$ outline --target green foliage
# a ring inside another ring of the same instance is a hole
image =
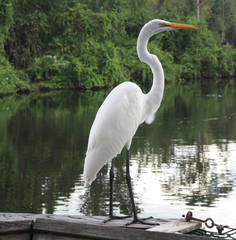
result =
[[[236,69],[235,62],[235,55],[231,47],[229,46],[225,46],[221,47],[217,46],[214,48],[208,48],[206,47],[201,49],[197,49],[194,51],[190,51],[190,50],[183,54],[181,62],[184,67],[183,72],[183,76],[187,79],[192,79],[196,78],[200,79],[209,78],[220,78],[226,76],[232,76],[235,72],[235,67]],[[191,56],[189,52],[193,53]]]
[[[201,27],[197,30],[184,30],[172,32],[168,32],[164,34],[160,34],[157,39],[158,45],[173,56],[174,56],[174,61],[177,65],[179,70],[180,76],[179,78],[175,78],[178,82],[187,81],[191,81],[191,79],[212,79],[219,78],[227,76],[234,76],[236,68],[235,64],[235,60],[236,55],[234,49],[230,46],[219,45],[215,39],[214,35],[207,27],[205,21],[199,22],[194,18],[185,18],[185,20],[177,20],[180,22],[185,22]]]
[[[4,52],[4,42],[6,38],[8,35],[8,31],[13,21],[12,1],[13,0],[1,0],[0,3],[0,54],[3,54]]]
[[[81,57],[76,57],[72,55],[64,54],[63,57],[58,58],[54,56],[47,55],[41,58],[37,58],[34,62],[28,69],[30,78],[37,82],[40,82],[41,86],[49,88],[76,88],[78,87],[87,89],[97,87],[112,86],[118,83],[125,81],[127,78],[125,71],[121,64],[122,60],[120,55],[118,53],[119,49],[115,47],[112,42],[108,41],[104,44],[87,39],[89,40],[83,42],[81,49]]]
[[[5,58],[0,56],[0,94],[6,94],[19,91],[23,91],[27,90],[29,86],[28,83],[29,83],[28,76],[24,73],[21,71],[16,71]]]
[[[168,0],[164,1],[160,0],[156,1],[152,0],[143,1],[139,0],[94,1],[90,0],[72,1],[57,0],[53,1],[21,0],[0,0],[0,53],[17,69],[27,73],[32,83],[36,82],[40,87],[49,88],[85,88],[110,87],[127,80],[131,80],[143,85],[150,85],[152,81],[152,73],[149,67],[138,59],[136,51],[136,45],[137,37],[142,26],[151,19],[159,18],[171,21],[193,24],[202,27],[198,30],[186,30],[166,32],[151,39],[148,46],[149,51],[157,55],[163,65],[166,81],[172,83],[178,83],[195,79],[235,76],[235,51],[230,47],[221,45],[218,39],[220,34],[213,26],[214,22],[220,26],[224,26],[226,36],[228,29],[232,29],[232,24],[221,22],[222,13],[220,9],[221,5],[212,0],[201,3],[201,23],[195,17],[195,2]],[[236,5],[232,3],[232,9],[228,8],[233,0],[227,0],[225,4],[225,10],[231,14]],[[6,85],[8,91],[0,89],[0,92],[14,92],[14,87],[10,90],[13,85],[2,80],[1,84]],[[19,76],[9,64],[7,69],[1,71],[9,71],[17,76],[10,81],[19,81]],[[24,84],[28,84],[28,80],[20,79]],[[212,10],[220,15],[212,16]],[[210,31],[209,26],[215,31]]]
[[[9,36],[5,44],[5,48],[9,59],[17,68],[25,68],[31,64],[33,59],[41,55],[41,53],[44,49],[44,46],[48,43],[44,40],[47,40],[48,21],[46,13],[39,5],[37,1],[16,0],[12,6],[14,13],[13,19],[14,21],[10,29]]]
[[[74,8],[70,7],[63,9],[59,6],[62,11],[57,13],[52,18],[56,30],[60,33],[59,37],[55,36],[50,44],[52,51],[54,57],[44,56],[40,58],[36,58],[32,65],[29,66],[29,77],[35,81],[44,80],[39,84],[45,87],[68,88],[78,88],[108,87],[126,80],[127,76],[125,69],[122,64],[122,57],[120,54],[119,41],[126,37],[124,28],[124,24],[117,19],[117,15],[112,12],[101,13],[101,14],[92,12],[85,4],[75,3]]]
[[[235,29],[236,23],[236,13],[235,15],[236,7],[236,1],[234,0],[223,0],[225,1],[212,0],[211,13],[210,17],[208,17],[209,26],[211,30],[215,32],[215,36],[220,40],[218,41],[231,40],[235,40],[236,38],[236,33]]]

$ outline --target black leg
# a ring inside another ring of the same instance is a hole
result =
[[[140,219],[138,218],[135,204],[133,194],[131,182],[130,172],[129,159],[129,150],[127,150],[126,155],[126,179],[129,191],[132,207],[133,213],[134,218],[132,222],[127,224],[128,225],[134,223],[138,223],[150,225],[160,225],[157,223],[149,223],[143,221],[151,218],[153,217],[151,217],[144,219]]]
[[[109,213],[109,217],[108,219],[104,221],[104,223],[108,222],[114,219],[122,219],[132,217],[130,216],[114,216],[113,211],[113,190],[114,174],[114,164],[115,158],[112,159],[112,160],[110,172],[110,200]]]
[[[127,150],[126,153],[126,181],[127,183],[130,196],[132,207],[133,212],[134,216],[134,222],[137,222],[138,218],[137,219],[137,214],[134,200],[132,188],[131,183],[130,171],[129,162],[129,150]]]
[[[114,173],[114,162],[115,158],[112,159],[112,160],[110,172],[110,203],[109,214],[109,218],[112,219],[113,217],[113,189]]]

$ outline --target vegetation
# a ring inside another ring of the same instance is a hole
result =
[[[171,21],[193,24],[202,27],[198,30],[168,32],[152,39],[149,45],[150,51],[158,55],[163,65],[167,81],[171,83],[189,82],[193,79],[208,79],[235,76],[236,58],[235,50],[230,46],[222,46],[222,42],[227,39],[235,39],[236,35],[235,28],[236,20],[235,16],[236,4],[235,0],[228,0],[222,1],[214,0],[200,1],[200,22],[195,16],[195,1],[155,0],[142,1],[138,0],[99,0],[95,1],[89,0],[56,0],[52,1],[40,0],[0,0],[0,93],[7,93],[26,90],[35,84],[43,88],[82,88],[89,89],[97,87],[110,87],[126,80],[132,80],[146,85],[150,84],[152,78],[150,68],[139,61],[136,52],[136,40],[141,27],[150,19],[159,18]]]
[[[82,178],[84,159],[86,150],[89,131],[97,110],[108,91],[87,91],[83,93],[73,92],[69,94],[65,91],[48,92],[38,95],[31,94],[24,96],[15,94],[0,99],[0,207],[0,212],[60,213],[68,211],[75,211],[74,214],[106,215],[108,211],[107,196],[109,189],[109,165],[104,166],[91,187],[91,191],[86,191]],[[233,187],[231,164],[235,164],[233,157],[233,153],[236,143],[236,107],[235,96],[236,84],[232,82],[220,88],[219,84],[213,87],[206,86],[202,88],[196,84],[192,86],[167,86],[162,104],[152,126],[144,124],[140,127],[132,143],[131,158],[138,175],[134,174],[134,178],[138,180],[143,169],[152,166],[152,171],[160,173],[166,171],[168,177],[161,182],[164,193],[172,193],[174,199],[181,197],[183,201],[192,206],[199,205],[215,206],[216,202],[225,194],[225,202],[235,191]],[[128,215],[132,210],[129,201],[129,197],[125,181],[125,151],[123,151],[116,161],[116,184],[114,184],[115,210]],[[223,97],[207,96],[209,94],[219,94]],[[142,209],[142,204],[137,200],[138,207]],[[217,152],[223,155],[217,158]],[[186,195],[189,189],[191,194]]]

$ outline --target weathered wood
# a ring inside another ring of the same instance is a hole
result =
[[[44,233],[38,233],[34,234],[33,240],[92,240],[88,238],[82,238],[70,236],[60,235],[62,236],[58,235],[51,234],[49,233],[50,234]]]
[[[168,222],[164,224],[160,224],[160,226],[156,226],[152,228],[147,229],[147,231],[161,232],[176,233],[174,232],[183,233],[188,233],[200,228],[203,225],[199,222],[187,222],[184,220],[176,220],[174,221]]]
[[[25,217],[25,214],[18,214],[4,213],[0,213],[0,231],[1,237],[3,234],[12,233],[19,233],[17,232],[24,233],[29,233],[31,228],[32,220],[32,218],[29,218]]]
[[[48,214],[40,214],[24,213],[15,213],[1,212],[0,215],[0,222],[6,221],[10,222],[9,221],[28,220],[34,220],[39,217],[42,217],[50,215]],[[51,216],[53,216],[52,214]]]
[[[115,219],[111,221],[109,221],[105,223],[104,222],[107,218],[108,217],[94,216],[96,217],[92,217],[92,221],[91,222],[91,217],[89,217],[90,219],[90,224],[94,224],[94,220],[96,221],[96,225],[107,226],[124,227],[130,228],[147,229],[151,227],[153,227],[153,225],[138,224],[129,224],[133,221],[133,217],[120,219]],[[144,221],[147,223],[157,223],[155,224],[165,223],[166,221],[166,220],[151,218],[147,220]]]
[[[66,240],[95,239],[111,239],[121,240],[125,239],[144,240],[148,239],[150,240],[154,239],[173,240],[171,239],[179,240],[183,240],[191,238],[191,240],[198,240],[209,239],[203,237],[183,235],[185,234],[167,233],[171,231],[184,232],[187,230],[185,229],[192,230],[200,225],[197,223],[188,223],[183,220],[171,219],[151,219],[146,221],[154,222],[158,222],[161,226],[154,227],[150,225],[134,224],[125,227],[124,224],[131,222],[132,218],[117,220],[113,220],[104,224],[106,217],[100,216],[72,216],[40,214],[28,214],[0,213],[0,240],[13,240],[13,236],[17,236],[16,233],[22,233],[21,238],[17,237],[15,239],[26,240],[24,239],[39,240],[49,240],[62,239]],[[33,221],[34,225],[30,225]]]
[[[0,240],[30,240],[30,234],[24,233],[20,233],[18,234],[8,234],[0,235]]]
[[[113,240],[111,239],[122,240],[126,239],[133,240],[145,240],[147,239],[152,240],[156,239],[169,240],[175,239],[176,240],[186,240],[190,238],[190,236],[185,235],[181,234],[170,233],[156,232],[146,231],[139,229],[123,228],[119,227],[107,226],[88,224],[79,224],[75,222],[66,222],[59,220],[50,220],[42,218],[41,219],[37,219],[34,225],[34,229],[37,234],[44,233],[48,233],[46,234],[53,233],[54,235],[63,236],[76,238],[99,239],[106,239]],[[196,236],[192,236],[191,235],[191,240],[203,240],[204,238]],[[36,240],[44,240],[39,238]]]
[[[21,220],[19,221],[12,221],[4,222],[0,221],[0,234],[12,233],[19,232],[29,232],[30,230],[32,221],[30,220]]]

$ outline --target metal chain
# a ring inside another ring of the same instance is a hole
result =
[[[228,238],[232,239],[236,239],[236,232],[236,228],[232,228],[227,225],[216,224],[213,220],[212,218],[207,218],[204,220],[193,217],[193,213],[190,211],[188,211],[186,215],[182,215],[188,222],[191,220],[197,221],[203,223],[204,223],[207,228],[211,228],[216,227],[218,234],[213,232],[203,230],[208,236],[210,234],[211,237]],[[233,236],[234,234],[235,236]]]

